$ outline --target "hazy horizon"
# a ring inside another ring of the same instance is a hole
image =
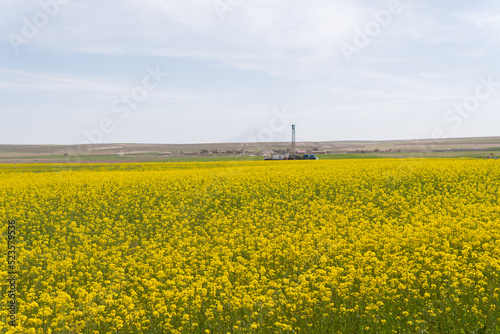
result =
[[[324,140],[320,141],[308,140],[296,140],[297,143],[332,143],[336,142],[340,143],[345,142],[368,142],[372,143],[385,142],[407,142],[430,141],[432,142],[437,141],[479,139],[477,140],[486,139],[500,139],[500,136],[485,136],[477,137],[462,137],[440,138],[422,138],[392,139],[388,139],[372,140],[368,139],[364,140],[351,139],[339,140]],[[85,145],[208,145],[212,144],[216,145],[233,144],[256,144],[263,143],[261,144],[284,143],[291,143],[291,138],[288,140],[277,140],[270,142],[261,142],[257,141],[255,142],[235,141],[205,142],[187,142],[183,143],[163,142],[118,142],[88,143]],[[20,144],[12,143],[14,144],[6,144],[0,143],[0,146],[4,145],[5,146],[70,146],[83,145],[83,143],[79,144],[55,144],[51,143],[43,144],[32,143]]]

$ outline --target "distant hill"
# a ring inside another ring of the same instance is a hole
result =
[[[0,145],[0,163],[47,162],[115,162],[138,161],[162,161],[170,159],[193,158],[259,156],[264,151],[283,152],[291,148],[291,143],[287,140],[272,142],[249,142],[251,138],[255,138],[258,133],[257,129],[247,129],[243,134],[222,143],[200,144],[141,144],[127,143],[82,145]],[[500,137],[486,137],[484,138],[459,138],[432,140],[359,141],[297,142],[297,149],[310,152],[316,151],[330,155],[355,154],[376,154],[382,157],[406,157],[423,155],[435,157],[472,156],[483,157],[500,150]]]

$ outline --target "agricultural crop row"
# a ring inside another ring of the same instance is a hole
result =
[[[17,224],[17,327],[8,326],[8,308],[0,308],[0,333],[13,333],[500,333],[500,168],[497,161],[463,160],[346,160],[340,161],[311,161],[144,164],[79,166],[69,170],[50,165],[0,166],[0,219],[2,226],[0,281],[7,279],[7,221],[15,220]],[[7,285],[2,284],[1,291],[2,300],[8,301]]]

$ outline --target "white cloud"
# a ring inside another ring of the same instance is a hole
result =
[[[98,77],[79,74],[55,73],[37,73],[20,70],[16,70],[0,68],[0,89],[7,91],[79,91],[100,92],[107,93],[120,91],[121,85],[108,78]]]
[[[465,22],[469,22],[483,28],[494,29],[500,29],[500,14],[498,14],[498,9],[495,11],[482,12],[470,13],[463,13],[457,16],[457,18],[462,20]]]
[[[227,13],[225,22],[219,19],[211,1],[185,1],[181,2],[149,0],[139,2],[132,0],[121,1],[118,5],[115,1],[106,0],[100,1],[94,0],[82,2],[74,1],[62,8],[58,16],[51,21],[35,39],[31,40],[27,46],[62,52],[68,51],[82,53],[128,55],[134,54],[143,55],[186,57],[215,60],[239,68],[259,68],[270,72],[294,77],[307,75],[309,71],[319,71],[332,67],[333,57],[338,51],[337,43],[351,34],[351,24],[361,20],[361,10],[354,2],[313,0],[308,2],[284,0],[269,1],[261,0],[244,1],[231,12]],[[20,31],[21,19],[17,25],[10,24],[10,31]],[[40,9],[35,6],[32,11]]]

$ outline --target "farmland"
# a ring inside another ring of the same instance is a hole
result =
[[[284,152],[290,149],[290,142],[252,142],[247,143],[175,144],[100,144],[78,145],[0,145],[0,163],[57,163],[61,164],[74,163],[123,163],[146,162],[180,162],[233,161],[255,161],[262,160],[266,152]],[[309,153],[317,151],[321,159],[363,159],[386,158],[459,158],[463,157],[480,158],[499,156],[500,146],[500,137],[482,137],[478,138],[458,138],[415,140],[377,141],[342,141],[320,142],[297,142],[297,149],[305,151]]]
[[[0,333],[496,333],[500,332],[500,168],[497,160],[459,159],[354,159],[349,160],[291,161],[274,162],[252,161],[115,164],[60,164],[0,165],[0,217],[3,224],[0,253],[7,254],[7,220],[17,223],[17,327],[8,326],[8,309],[0,309]],[[6,257],[1,255],[0,278],[4,282],[8,276]],[[2,300],[8,300],[8,285],[1,285]]]

